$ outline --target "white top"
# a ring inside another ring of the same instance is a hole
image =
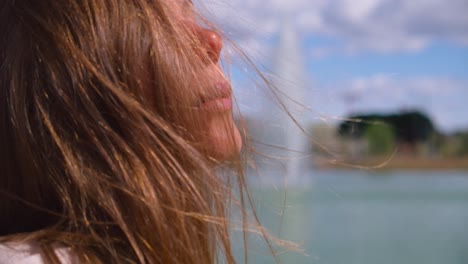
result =
[[[36,245],[21,243],[5,243],[0,245],[0,264],[44,264],[44,261],[40,253],[40,248]],[[61,260],[62,264],[78,264],[78,258],[73,254],[69,248],[57,246],[54,249],[59,259]]]

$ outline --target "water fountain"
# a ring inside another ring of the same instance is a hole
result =
[[[279,176],[286,179],[290,183],[302,181],[301,175],[304,175],[310,163],[310,145],[306,135],[301,130],[298,124],[303,125],[305,109],[304,104],[305,91],[307,86],[303,54],[298,36],[290,20],[284,20],[282,24],[282,28],[280,32],[278,44],[274,51],[274,55],[272,63],[274,77],[272,78],[273,82],[278,89],[277,95],[287,111],[285,111],[278,101],[273,98],[264,98],[262,103],[261,128],[256,134],[259,139],[264,145],[259,145],[259,150],[274,157],[261,164],[262,170],[267,171],[269,177]]]

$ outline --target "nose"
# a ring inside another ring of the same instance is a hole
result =
[[[223,42],[221,36],[216,32],[212,30],[204,28],[200,28],[198,33],[199,35],[199,40],[201,43],[207,56],[212,62],[216,63],[218,62],[220,58],[220,54],[223,46]]]

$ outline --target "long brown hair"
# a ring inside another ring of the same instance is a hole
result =
[[[197,143],[200,139],[191,131],[203,131],[201,123],[189,108],[179,107],[191,98],[191,87],[204,83],[197,70],[212,57],[186,27],[172,18],[170,1],[138,0],[1,0],[0,7],[0,234],[5,241],[35,242],[40,246],[48,263],[60,263],[53,250],[55,245],[70,247],[83,263],[194,263],[235,262],[230,244],[229,201],[234,200],[230,184],[237,182],[242,192],[245,183],[240,172],[235,178],[220,178],[213,169],[217,157],[210,157]]]

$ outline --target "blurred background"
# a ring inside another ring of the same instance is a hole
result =
[[[251,177],[260,219],[274,235],[301,243],[306,254],[286,252],[278,257],[283,263],[364,264],[384,263],[415,264],[422,263],[467,264],[468,260],[468,17],[468,0],[237,0],[223,1],[207,0],[202,1],[212,19],[224,30],[225,34],[250,55],[256,65],[279,90],[264,90],[256,79],[249,78],[251,71],[241,66],[232,68],[233,88],[250,137],[255,143],[257,167],[248,169],[259,176]],[[264,246],[252,246],[251,263],[273,263]],[[236,62],[236,53],[228,44],[225,49],[226,55]],[[277,97],[296,120],[286,114]],[[262,244],[260,239],[252,238],[253,245]],[[303,131],[297,128],[295,120],[302,125]]]

